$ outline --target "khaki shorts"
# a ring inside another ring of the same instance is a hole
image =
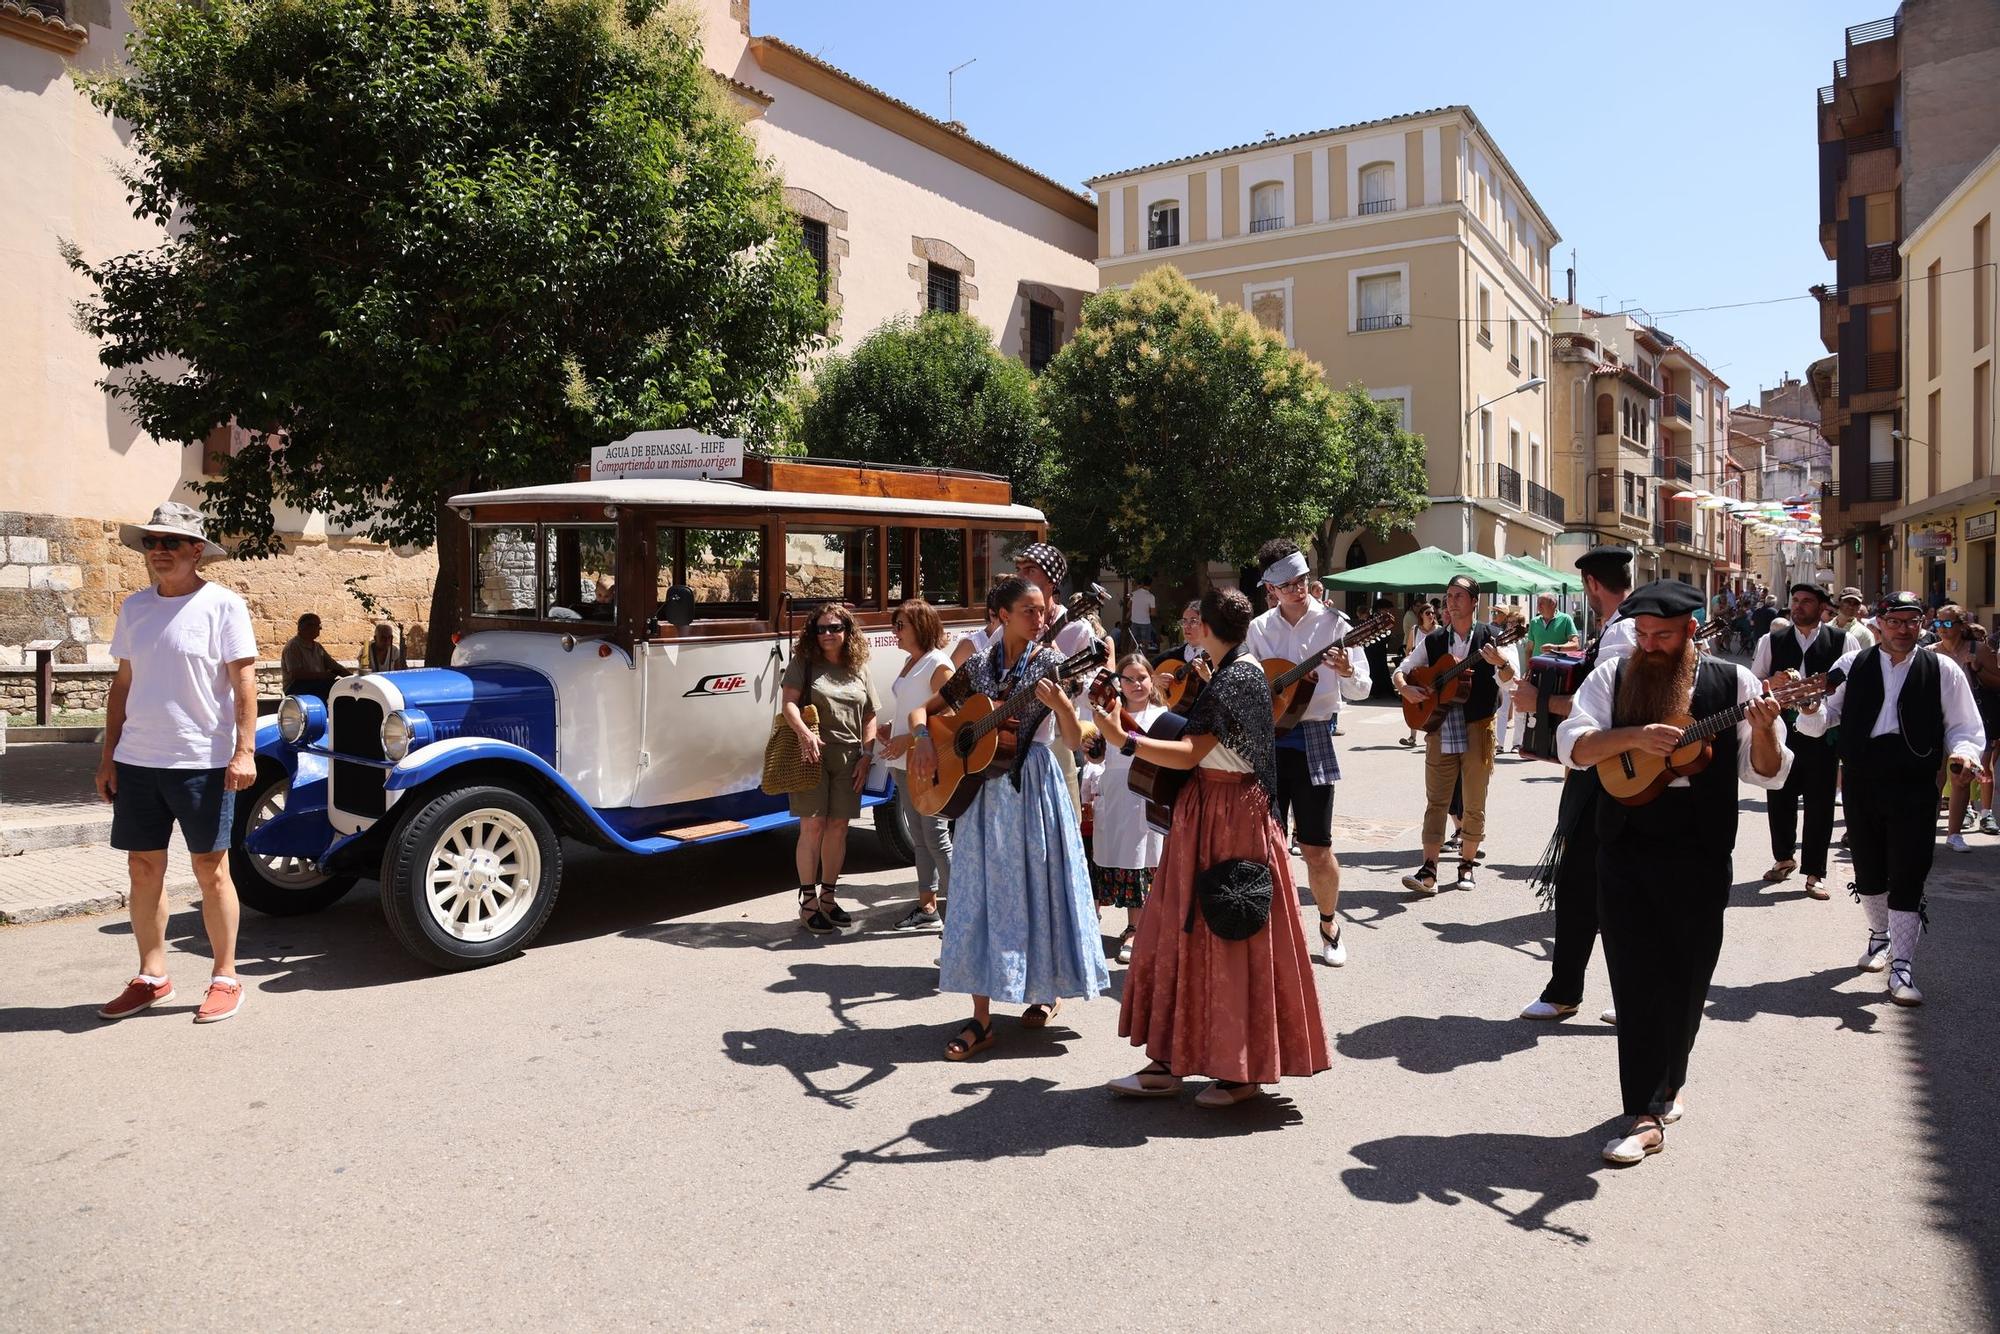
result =
[[[822,744],[819,783],[814,788],[789,795],[789,810],[797,818],[829,818],[851,820],[858,818],[861,810],[860,797],[853,784],[854,771],[862,753],[859,745]]]

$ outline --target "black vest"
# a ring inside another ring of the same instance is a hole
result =
[[[1607,799],[1597,802],[1597,830],[1606,846],[1623,834],[1678,844],[1689,853],[1714,851],[1726,861],[1735,841],[1739,811],[1738,732],[1732,727],[1712,739],[1712,758],[1707,767],[1690,779],[1688,788],[1668,787],[1648,805],[1632,807]],[[1737,668],[1732,664],[1705,659],[1699,664],[1690,713],[1696,721],[1736,706],[1738,696]],[[1624,662],[1613,680],[1614,708]]]
[[[1905,745],[1875,751],[1871,765],[1869,743],[1885,697],[1886,656],[1880,646],[1872,646],[1856,656],[1844,685],[1845,692],[1839,729],[1838,754],[1848,766],[1848,781],[1873,782],[1876,778],[1933,783],[1943,757],[1945,724],[1942,707],[1941,665],[1934,653],[1921,649],[1915,650],[1897,701],[1897,722]],[[1885,761],[1896,770],[1888,775],[1877,772]]]
[[[1489,624],[1479,623],[1474,626],[1470,634],[1468,655],[1472,665],[1467,669],[1471,682],[1469,695],[1464,706],[1466,722],[1471,723],[1492,717],[1498,709],[1499,693],[1496,668],[1479,657],[1480,649],[1493,637]],[[1452,630],[1447,624],[1425,638],[1428,662],[1435,665],[1451,653]]]
[[[1828,671],[1845,651],[1846,637],[1844,631],[1823,622],[1810,648],[1802,653],[1794,632],[1771,636],[1770,668],[1773,675],[1785,670],[1800,670],[1805,677]]]

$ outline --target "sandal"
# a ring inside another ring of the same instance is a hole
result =
[[[834,933],[838,928],[816,905],[818,894],[817,887],[813,885],[800,885],[798,889],[799,899],[799,925],[812,934],[821,935]]]
[[[1023,1027],[1036,1029],[1045,1027],[1060,1010],[1062,1000],[1058,999],[1051,1004],[1036,1003],[1028,1006],[1021,1016],[1020,1022]]]
[[[990,1021],[984,1024],[974,1019],[966,1022],[946,1046],[945,1053],[946,1059],[953,1061],[963,1061],[993,1046],[996,1039]]]
[[[1795,860],[1786,859],[1774,863],[1772,867],[1765,872],[1762,878],[1765,883],[1779,883],[1789,879],[1796,869],[1797,864]]]
[[[1117,962],[1127,965],[1131,962],[1136,934],[1136,928],[1128,927],[1120,936],[1117,944],[1116,955]]]
[[[1644,1157],[1663,1152],[1665,1139],[1665,1126],[1658,1115],[1650,1115],[1641,1119],[1632,1133],[1606,1144],[1600,1153],[1606,1161],[1618,1165],[1631,1165],[1642,1161]],[[1648,1134],[1658,1134],[1658,1139],[1650,1144],[1645,1141]]]
[[[845,928],[852,925],[852,918],[844,909],[840,907],[834,897],[834,885],[828,884],[822,886],[818,897],[820,906],[819,911],[837,928]]]
[[[1153,1061],[1136,1073],[1108,1081],[1106,1088],[1120,1096],[1138,1098],[1169,1097],[1177,1095],[1182,1090],[1182,1081],[1163,1062]]]
[[[1200,1106],[1214,1108],[1234,1106],[1257,1096],[1260,1090],[1257,1084],[1217,1080],[1195,1097],[1195,1103]]]
[[[1817,900],[1829,900],[1830,894],[1820,877],[1807,876],[1805,886],[1805,893],[1810,897]]]

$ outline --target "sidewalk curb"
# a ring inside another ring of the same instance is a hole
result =
[[[112,821],[108,818],[78,821],[57,821],[0,826],[0,857],[9,857],[31,852],[108,843]]]
[[[118,890],[83,898],[53,903],[39,903],[10,908],[0,904],[0,925],[33,925],[75,917],[94,915],[124,910],[129,901],[129,890]],[[191,877],[181,879],[169,877],[164,886],[164,892],[169,899],[190,899],[199,897],[199,884]]]

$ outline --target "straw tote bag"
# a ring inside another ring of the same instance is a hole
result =
[[[760,787],[769,795],[788,795],[813,790],[820,782],[820,764],[805,759],[798,735],[789,725],[783,713],[781,703],[765,748]],[[819,735],[817,708],[811,703],[812,665],[808,656],[799,706],[802,719],[815,736]]]

